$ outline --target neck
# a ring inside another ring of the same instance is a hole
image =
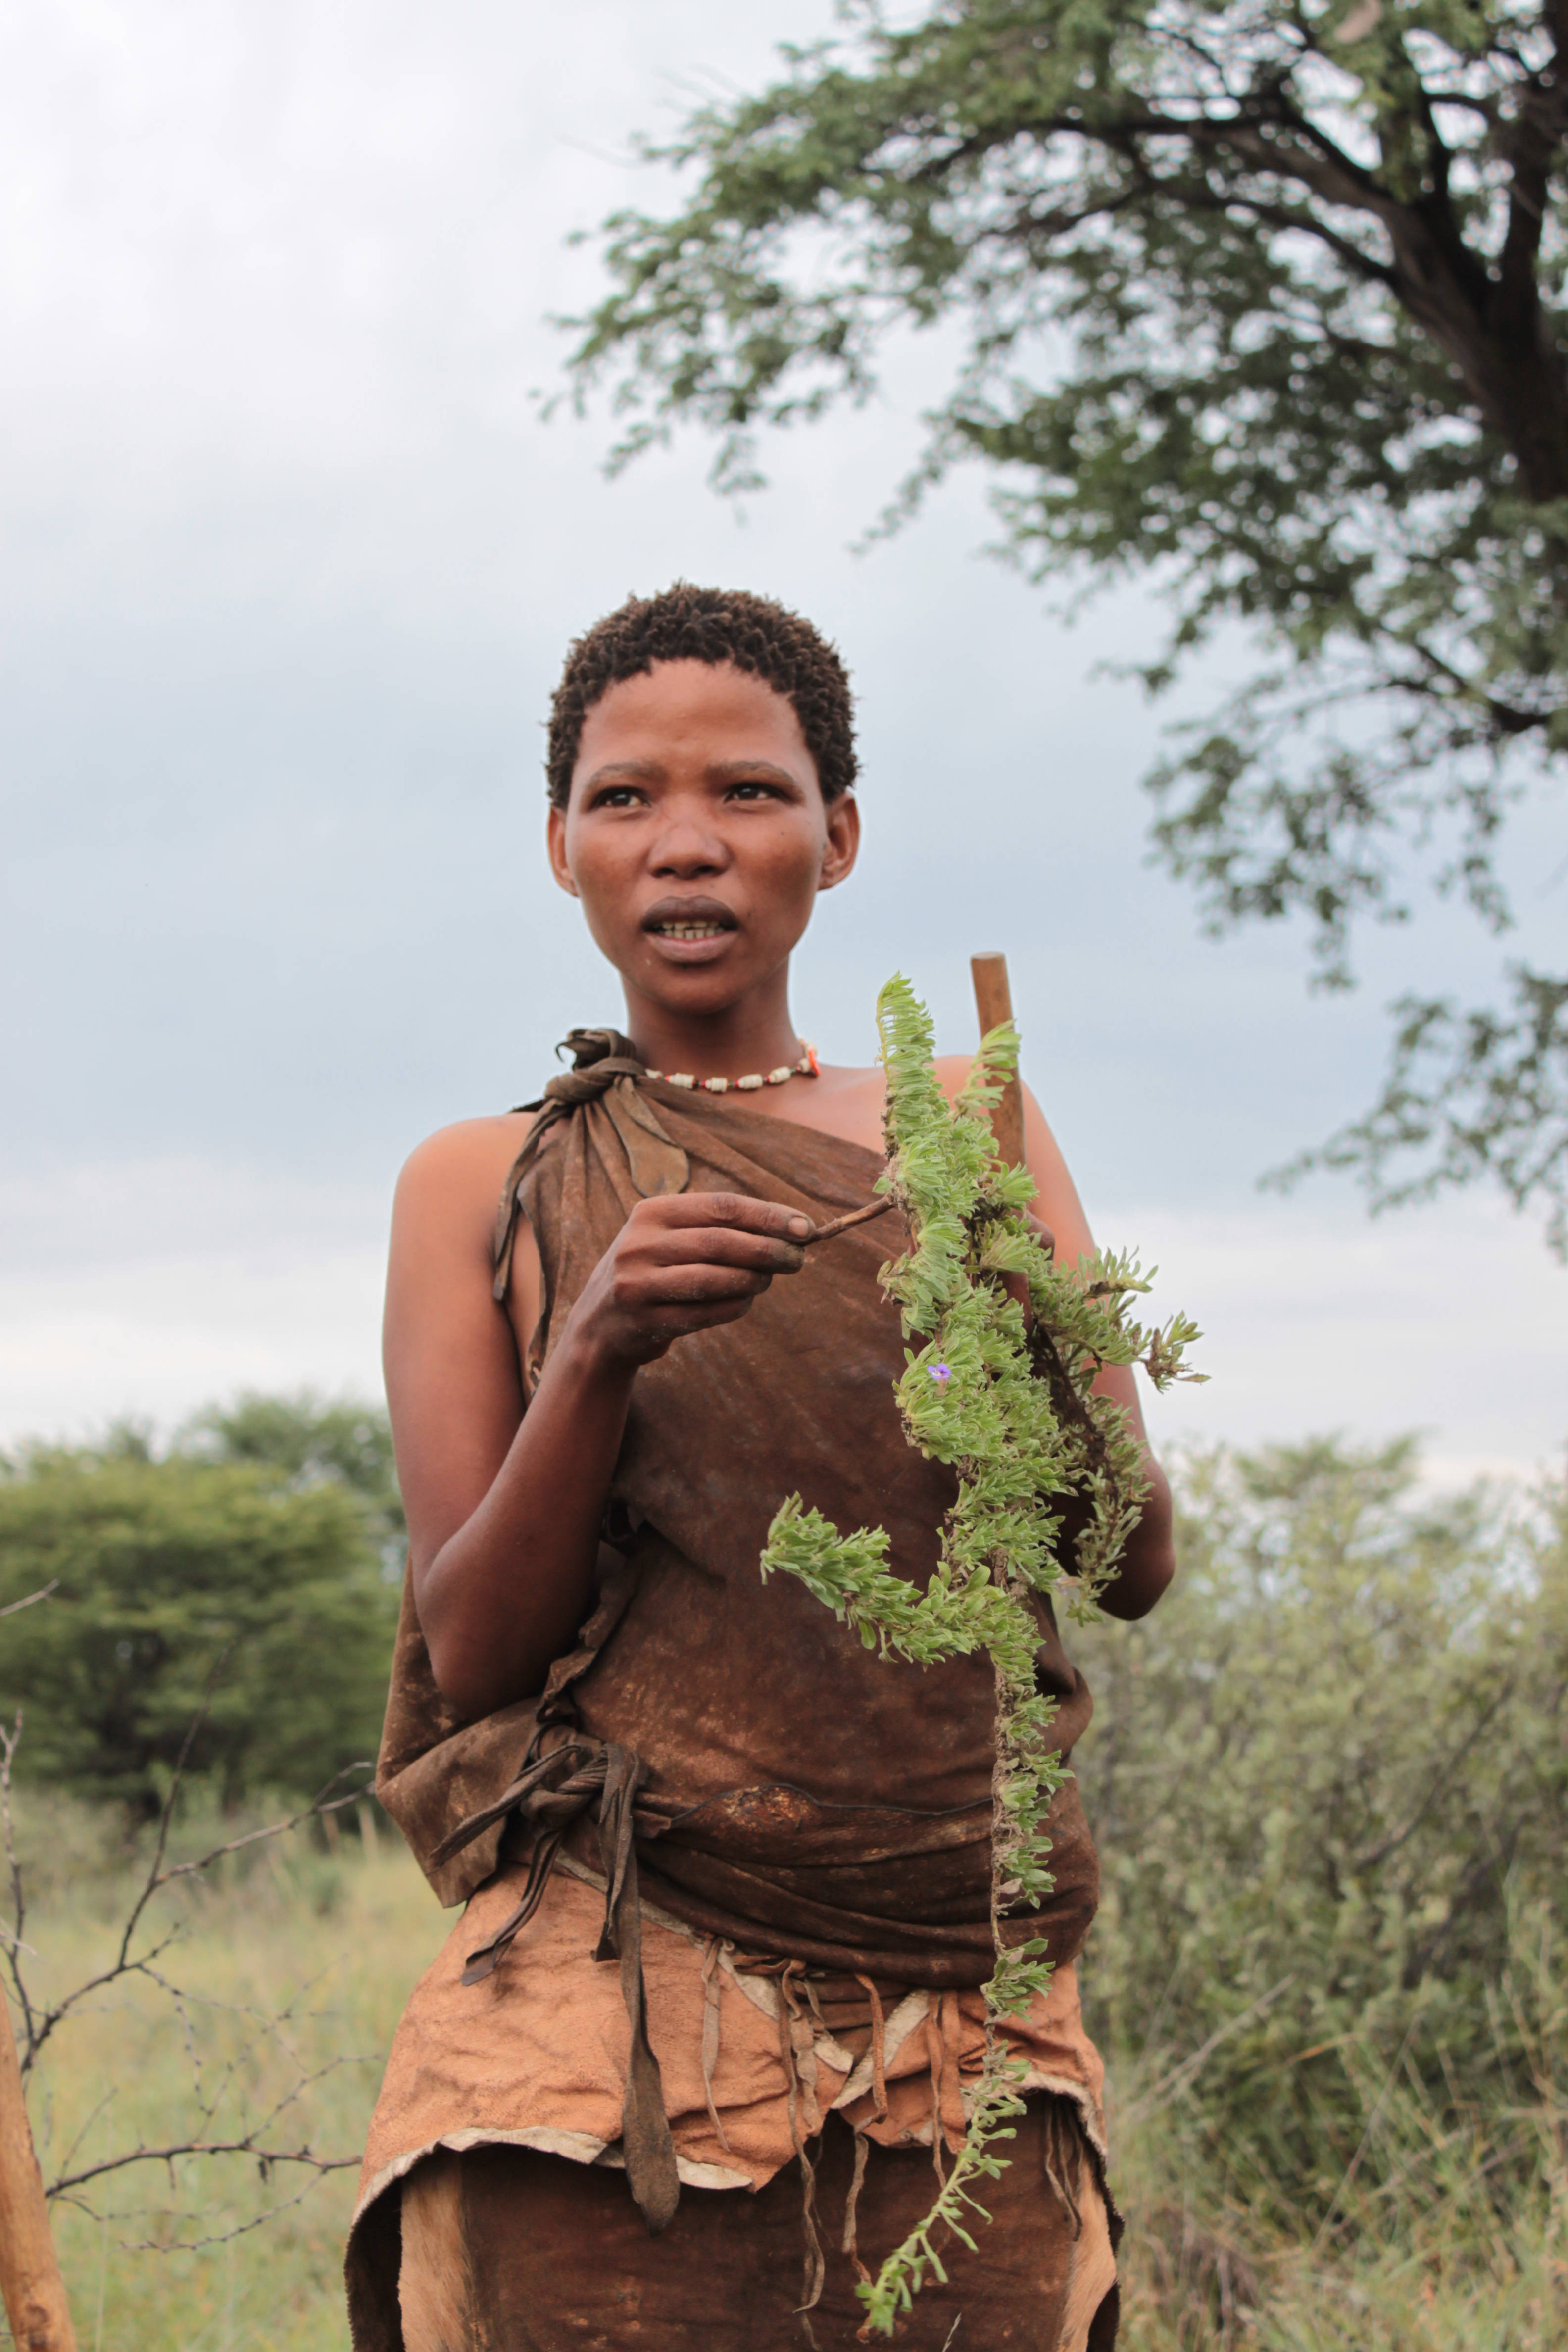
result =
[[[688,1072],[697,1076],[737,1077],[795,1062],[800,1051],[798,1034],[789,1014],[786,970],[763,991],[712,1013],[692,1014],[653,1003],[639,992],[626,988],[627,1032],[639,1055],[650,1067]]]

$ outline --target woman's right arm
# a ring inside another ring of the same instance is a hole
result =
[[[437,1685],[468,1720],[538,1689],[587,1614],[603,1517],[637,1370],[687,1333],[739,1318],[776,1274],[798,1271],[809,1222],[777,1204],[733,1194],[687,1194],[637,1203],[572,1308],[525,1413],[512,1325],[491,1296],[490,1241],[504,1160],[497,1158],[497,1122],[479,1121],[444,1131],[416,1151],[402,1174],[395,1203],[384,1330],[386,1388],[408,1526],[415,1598]]]

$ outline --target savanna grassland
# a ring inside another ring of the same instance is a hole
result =
[[[257,2136],[265,2147],[336,2160],[356,2157],[401,2004],[447,1927],[405,1853],[384,1838],[378,1853],[346,1836],[335,1856],[299,1832],[157,1902],[143,1946],[178,1920],[179,1939],[155,1961],[158,1979],[121,1979],[62,2023],[38,2059],[30,2106],[47,2179],[136,2149]],[[337,2352],[348,2343],[341,2281],[342,2248],[357,2177],[353,2163],[330,2173],[243,2154],[140,2163],[55,2201],[54,2223],[83,2352]],[[82,1982],[111,1959],[136,1879],[104,1849],[98,1825],[74,1804],[43,1807],[42,1838],[24,1832],[42,1895],[26,1933],[40,1960],[28,1978],[47,1999]]]
[[[1182,1586],[1142,1627],[1099,1626],[1074,1637],[1099,1704],[1079,1761],[1104,1858],[1105,1896],[1085,1973],[1090,2019],[1110,2062],[1115,2189],[1127,2215],[1123,2343],[1141,2352],[1250,2346],[1283,2352],[1554,2352],[1568,2326],[1568,1496],[1422,1497],[1411,1448],[1361,1453],[1330,1444],[1186,1462]],[[447,1926],[385,1829],[363,1842],[352,1809],[331,1836],[314,1822],[158,1896],[136,1949],[178,1927],[153,1974],[121,1977],[66,2020],[38,2053],[30,2098],[47,2177],[76,2172],[136,2147],[254,2137],[268,2149],[353,2158],[400,2005]],[[340,2252],[355,2178],[241,2154],[136,2164],[57,2199],[56,2221],[83,2346],[141,2352],[344,2352]],[[83,1982],[110,1958],[153,1830],[113,1803],[23,1777],[15,1790],[30,1982],[45,1998]],[[196,1786],[175,1834],[184,1852],[264,1817],[264,1791],[227,1797],[215,1780]]]

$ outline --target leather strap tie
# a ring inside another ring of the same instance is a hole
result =
[[[492,1245],[493,1297],[503,1303],[509,1288],[520,1189],[551,1129],[581,1111],[600,1106],[624,1152],[634,1189],[646,1199],[683,1191],[690,1174],[687,1155],[667,1132],[652,1105],[638,1091],[652,1081],[629,1040],[613,1029],[572,1029],[556,1052],[572,1052],[574,1066],[549,1080],[540,1099],[514,1108],[537,1114],[502,1188]]]
[[[438,1866],[502,1817],[512,1814],[535,1831],[534,1848],[521,1899],[493,1937],[468,1955],[461,1980],[468,1987],[491,1976],[542,1902],[567,1829],[585,1813],[597,1819],[601,1864],[605,1880],[605,1912],[595,1960],[616,1959],[632,2039],[622,2114],[622,2147],[629,2187],[652,2235],[666,2228],[679,2203],[679,2177],[658,2062],[647,2034],[646,1992],[641,1958],[638,1878],[634,1840],[634,1800],[647,1777],[647,1768],[633,1750],[574,1731],[553,1747],[541,1751],[546,1724],[540,1724],[518,1777],[498,1801],[465,1820],[437,1849],[431,1860]]]

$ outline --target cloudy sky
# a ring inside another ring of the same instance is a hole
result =
[[[334,5],[331,0],[17,0],[0,23],[0,455],[5,1003],[0,1210],[0,1436],[84,1431],[115,1412],[172,1419],[242,1384],[374,1391],[385,1209],[400,1159],[432,1127],[535,1093],[565,1026],[617,1016],[616,987],[542,864],[541,715],[566,640],[621,596],[683,575],[773,592],[810,612],[842,644],[861,695],[868,849],[857,880],[826,904],[798,971],[798,1024],[833,1058],[868,1059],[875,987],[900,966],[931,1000],[945,1047],[971,1042],[966,956],[995,945],[1011,956],[1029,1075],[1058,1128],[1100,1234],[1159,1263],[1159,1301],[1198,1315],[1211,1384],[1156,1408],[1161,1431],[1241,1439],[1425,1429],[1438,1480],[1542,1464],[1568,1433],[1559,1364],[1567,1282],[1531,1228],[1479,1195],[1369,1225],[1352,1189],[1321,1181],[1285,1202],[1255,1190],[1257,1174],[1363,1105],[1382,1061],[1380,1006],[1406,980],[1481,987],[1489,956],[1451,913],[1373,949],[1358,996],[1310,1000],[1290,934],[1205,941],[1187,898],[1145,863],[1140,787],[1165,716],[1095,668],[1155,643],[1158,611],[1125,593],[1066,620],[981,552],[990,528],[981,483],[954,482],[905,537],[864,557],[850,549],[918,444],[920,408],[942,383],[941,349],[900,348],[879,403],[771,451],[774,488],[737,516],[704,488],[709,452],[689,441],[607,482],[608,419],[542,421],[563,344],[548,320],[593,298],[596,265],[568,234],[659,189],[629,159],[633,131],[668,125],[691,96],[755,79],[774,44],[826,28],[817,0],[598,0]],[[1519,839],[1526,938],[1561,927],[1567,892],[1543,818]],[[1210,664],[1211,690],[1237,673],[1235,647]]]

